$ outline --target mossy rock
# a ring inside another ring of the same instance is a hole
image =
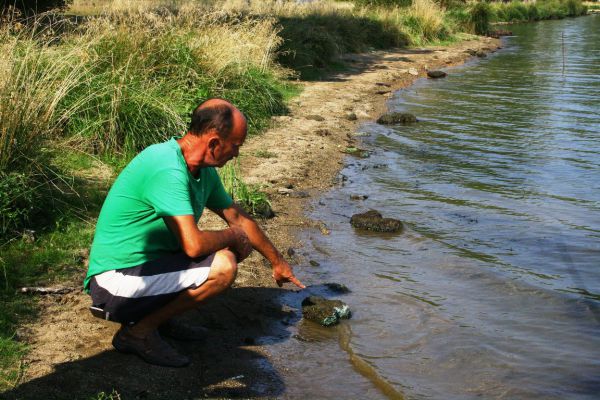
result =
[[[246,204],[242,204],[242,206],[245,210],[247,212],[254,216],[259,218],[270,219],[275,217],[275,214],[271,206],[268,202],[260,202],[252,206]]]
[[[434,79],[443,78],[447,76],[447,73],[443,71],[439,70],[434,70],[432,71],[427,71],[427,76]]]
[[[348,305],[339,300],[330,300],[317,296],[309,296],[302,301],[302,312],[305,319],[315,322],[327,327],[338,324],[341,319],[349,319],[351,316],[351,312]]]
[[[356,114],[357,113],[351,112],[346,114],[346,119],[350,121],[356,121],[358,118]]]
[[[368,158],[370,155],[369,151],[352,146],[348,147],[344,150],[344,153],[360,158]]]
[[[417,119],[415,115],[409,113],[397,112],[392,112],[381,115],[377,121],[378,124],[386,125],[397,124],[408,124],[417,122]]]
[[[351,291],[346,285],[338,283],[325,283],[326,287],[333,292],[341,294],[346,294],[351,292]]]
[[[378,232],[391,232],[395,233],[403,231],[403,225],[401,221],[391,218],[383,218],[379,212],[375,210],[371,210],[364,213],[356,214],[351,217],[350,223],[355,228]]]
[[[494,38],[499,38],[503,36],[513,36],[513,32],[512,31],[504,30],[496,30],[488,32],[488,36]]]

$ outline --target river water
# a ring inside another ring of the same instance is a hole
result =
[[[357,132],[372,155],[366,160],[350,160],[342,172],[345,182],[316,201],[311,216],[326,222],[331,235],[310,232],[304,237],[308,256],[321,265],[298,270],[304,282],[316,285],[313,292],[335,297],[317,284],[330,281],[345,283],[353,292],[340,297],[354,310],[354,318],[331,330],[303,322],[293,328],[293,338],[275,346],[274,352],[285,360],[287,398],[401,398],[468,399],[473,398],[600,399],[600,15],[580,18],[510,26],[516,36],[505,38],[505,48],[491,56],[451,70],[444,80],[421,80],[390,98],[388,109],[413,113],[421,120],[415,125],[386,127],[368,122]],[[349,226],[349,215],[372,208],[405,222],[406,230],[402,235],[362,234]],[[350,195],[369,195],[365,201],[351,201]]]

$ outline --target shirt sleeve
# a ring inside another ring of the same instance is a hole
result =
[[[206,203],[206,207],[210,209],[222,209],[229,208],[233,204],[233,200],[229,194],[227,193],[217,172],[214,168],[210,168],[209,173],[211,184],[211,190],[210,194],[207,199]]]
[[[145,199],[154,209],[157,215],[161,217],[166,216],[194,215],[190,197],[189,185],[186,178],[178,171],[174,169],[165,169],[156,172],[148,181],[144,191]]]

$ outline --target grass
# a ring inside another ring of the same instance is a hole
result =
[[[267,150],[262,149],[257,151],[253,154],[257,157],[262,158],[277,158],[277,154],[273,152],[271,152]]]
[[[600,11],[600,2],[596,2],[586,1],[587,2],[583,2],[583,6],[584,6],[590,11]]]
[[[117,391],[113,389],[111,393],[101,392],[94,396],[89,398],[89,400],[121,400],[121,396]]]
[[[539,0],[534,3],[526,3],[519,1],[513,1],[509,3],[492,3],[492,10],[494,17],[494,22],[510,22],[533,21],[551,19],[559,19],[583,15],[587,13],[587,7],[583,4],[581,0]]]
[[[491,23],[497,23],[533,21],[551,19],[557,19],[587,14],[587,6],[579,0],[538,0],[534,2],[526,2],[514,0],[509,3],[477,1],[467,6],[463,4],[458,3],[447,11],[447,20],[455,30],[483,35],[488,34],[491,29]]]
[[[266,194],[260,190],[259,186],[246,184],[241,177],[239,164],[239,160],[236,159],[219,170],[219,174],[226,190],[232,197],[236,203],[241,205],[247,212],[257,217],[268,217],[272,216],[271,211],[271,204]]]
[[[18,383],[23,371],[23,366],[21,362],[22,357],[27,353],[27,345],[15,339],[15,328],[19,322],[23,322],[23,316],[31,316],[35,315],[35,302],[28,298],[20,298],[10,294],[4,293],[0,293],[0,300],[3,305],[3,311],[0,315],[0,391],[12,388]]]
[[[35,318],[37,311],[35,298],[17,294],[18,288],[25,286],[44,286],[70,281],[72,285],[79,285],[86,270],[84,263],[92,238],[95,220],[113,176],[110,168],[95,158],[76,151],[68,152],[64,151],[59,155],[49,155],[49,166],[60,176],[70,175],[72,180],[71,185],[77,187],[77,191],[65,191],[61,193],[55,193],[53,198],[43,200],[46,207],[53,209],[53,213],[31,225],[32,230],[22,237],[12,237],[0,244],[0,300],[2,307],[0,314],[0,391],[9,389],[17,383],[24,369],[19,361],[27,350],[27,345],[19,340],[15,335],[18,324]]]

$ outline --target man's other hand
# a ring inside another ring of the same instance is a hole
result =
[[[238,263],[242,261],[248,257],[253,250],[253,248],[246,233],[240,228],[235,226],[230,228],[233,233],[235,238],[235,243],[229,249],[235,254]]]
[[[284,283],[289,282],[294,284],[303,290],[305,287],[294,275],[291,266],[284,260],[282,260],[276,264],[273,264],[273,277],[280,288]]]

